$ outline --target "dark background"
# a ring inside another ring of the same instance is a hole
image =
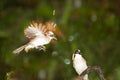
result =
[[[72,59],[71,61],[72,54],[76,49],[80,49],[82,53],[82,54],[87,61],[88,65],[92,66],[97,65],[101,67],[104,73],[105,78],[108,80],[120,80],[120,24],[120,1],[118,0],[0,0],[0,80],[74,80],[73,78],[77,76],[77,75],[75,71],[72,66]],[[33,49],[28,53],[23,52],[22,50],[21,54],[17,55],[12,54],[12,51],[17,48],[28,42],[24,35],[24,30],[30,23],[30,22],[34,20],[38,20],[44,22],[48,21],[52,21],[56,23],[57,25],[57,30],[55,33],[56,35],[58,40],[46,45],[47,50],[46,52]],[[90,80],[99,80],[97,73],[93,72],[92,71],[89,75]],[[55,15],[53,15],[54,10],[55,11]]]

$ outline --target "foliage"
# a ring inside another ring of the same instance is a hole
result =
[[[120,44],[120,36],[119,38],[120,30],[120,12],[119,8],[120,6],[120,2],[119,0],[115,1],[109,0],[1,0],[0,3],[0,46],[0,80],[9,80],[13,79],[18,80],[27,80],[25,79],[32,80],[71,80],[77,75],[74,70],[72,66],[72,62],[71,58],[72,54],[76,49],[80,49],[84,57],[86,58],[88,65],[96,65],[100,66],[103,70],[105,77],[109,80],[119,80],[120,76],[120,66],[119,62],[120,60],[119,56],[120,48],[119,50]],[[23,44],[27,42],[27,40],[24,36],[23,32],[25,27],[27,27],[32,20],[49,21],[54,21],[57,25],[58,29],[57,36],[58,40],[55,42],[48,45],[45,46],[47,46],[47,50],[46,52],[40,51],[34,49],[32,50],[27,54],[23,51],[20,55],[16,55],[12,54],[12,51]],[[99,78],[93,73],[89,74],[91,80]],[[52,14],[55,9],[55,15]]]

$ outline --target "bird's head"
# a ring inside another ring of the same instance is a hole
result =
[[[74,60],[77,55],[80,56],[81,56],[81,53],[79,49],[75,50],[75,51],[72,56],[72,60]]]
[[[47,35],[51,40],[53,39],[57,40],[57,39],[54,34],[53,32],[49,31]]]

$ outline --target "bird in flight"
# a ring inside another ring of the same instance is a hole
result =
[[[43,24],[40,22],[35,22],[35,21],[31,23],[24,31],[25,37],[27,37],[29,40],[30,41],[26,44],[18,48],[13,51],[14,54],[19,54],[24,48],[26,53],[27,52],[31,49],[34,48],[41,50],[44,50],[45,52],[46,48],[44,45],[49,44],[53,38],[54,39],[56,40],[57,39],[54,34],[53,32],[55,31],[56,24],[52,22],[47,22],[44,24]]]

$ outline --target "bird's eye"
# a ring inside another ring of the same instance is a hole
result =
[[[48,34],[50,37],[54,37],[54,33],[53,32],[49,32]]]
[[[54,37],[54,34],[50,34],[51,37]]]

